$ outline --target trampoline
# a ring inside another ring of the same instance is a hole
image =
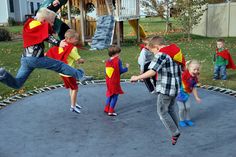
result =
[[[235,147],[236,143],[236,124],[234,120],[236,119],[236,98],[222,93],[199,88],[199,94],[202,99],[202,104],[196,104],[191,95],[192,103],[191,111],[192,119],[195,123],[194,127],[181,128],[182,134],[175,146],[171,146],[170,136],[160,120],[156,112],[156,96],[148,93],[144,84],[140,83],[132,84],[128,82],[122,82],[122,87],[125,92],[125,95],[120,95],[116,109],[118,116],[114,117],[110,117],[103,113],[105,101],[105,93],[106,87],[104,83],[99,83],[84,85],[79,86],[78,102],[83,107],[80,115],[69,111],[69,100],[68,91],[61,87],[20,99],[12,104],[7,106],[0,110],[0,157],[103,157],[196,157],[233,157],[236,153]]]

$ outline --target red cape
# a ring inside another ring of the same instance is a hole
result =
[[[107,87],[106,96],[109,97],[115,94],[122,94],[124,93],[121,88],[120,83],[120,74],[119,63],[119,59],[120,58],[116,57],[111,60],[107,60],[105,65],[106,69],[106,83]]]
[[[229,53],[228,49],[222,50],[224,51],[219,52],[217,48],[216,50],[216,54],[217,56],[221,56],[223,58],[228,61],[228,63],[226,67],[226,68],[231,69],[236,69],[236,67],[230,53]]]
[[[139,44],[140,50],[141,50],[147,46],[144,44]]]
[[[174,44],[172,44],[170,45],[160,49],[159,51],[168,55],[176,62],[184,67],[185,67],[185,59],[180,48],[176,45]]]
[[[46,57],[47,56],[54,59],[59,60],[67,64],[67,59],[69,55],[70,54],[72,49],[73,49],[74,45],[70,44],[67,45],[67,46],[63,48],[63,52],[60,53],[59,51],[59,47],[55,46],[54,46],[48,50],[48,52],[46,53]]]
[[[41,43],[46,39],[48,38],[49,34],[53,33],[52,32],[52,29],[48,22],[44,22],[37,26],[33,28],[30,28],[30,23],[36,19],[29,18],[24,25],[23,30],[23,44],[24,48],[37,44]]]

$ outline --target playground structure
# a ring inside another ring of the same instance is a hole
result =
[[[82,43],[89,42],[91,42],[93,36],[94,36],[97,26],[96,22],[99,17],[102,16],[110,15],[114,16],[115,22],[115,24],[113,28],[113,33],[111,41],[114,42],[115,40],[113,40],[116,35],[116,40],[118,46],[120,46],[120,42],[122,42],[124,38],[123,27],[123,23],[124,21],[128,21],[130,25],[134,30],[137,36],[137,41],[140,41],[140,38],[145,38],[146,36],[145,32],[139,23],[140,14],[139,5],[139,0],[128,0],[130,1],[124,0],[69,0],[67,4],[68,10],[68,20],[65,20],[71,27],[75,29],[80,33]],[[72,17],[71,11],[70,11],[72,7],[79,8],[80,12],[80,18],[78,19]],[[96,17],[93,17],[89,15],[88,6],[93,6],[93,12],[95,16]]]

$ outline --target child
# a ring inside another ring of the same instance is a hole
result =
[[[227,79],[227,75],[226,68],[236,69],[236,67],[232,58],[229,52],[229,50],[224,48],[225,43],[224,39],[218,39],[216,43],[217,43],[217,46],[216,53],[214,53],[214,56],[213,61],[215,62],[214,69],[214,75],[213,80],[216,80],[222,78],[220,79],[225,80]]]
[[[180,49],[174,44],[166,45],[163,38],[158,36],[154,36],[149,42],[148,47],[150,51],[154,53],[154,57],[149,67],[150,70],[138,76],[131,76],[131,82],[147,78],[154,76],[158,73],[157,83],[156,87],[157,97],[157,112],[160,118],[164,125],[171,134],[172,136],[172,144],[175,145],[180,135],[180,131],[178,127],[178,119],[175,110],[175,103],[178,92],[181,82],[181,69],[185,64],[184,58],[182,54]]]
[[[111,46],[108,50],[108,55],[111,57],[106,61],[105,65],[106,69],[105,68],[106,76],[106,83],[107,87],[106,96],[107,97],[106,101],[106,105],[104,109],[104,112],[108,114],[110,116],[116,116],[117,114],[114,110],[116,104],[118,99],[118,95],[121,94],[123,94],[123,92],[120,85],[120,75],[128,71],[129,64],[126,64],[126,68],[123,68],[122,66],[122,62],[119,58],[119,53],[120,55],[121,50],[119,47],[115,46]]]
[[[182,83],[179,94],[178,94],[177,98],[177,102],[179,110],[179,117],[180,119],[179,124],[181,127],[192,126],[193,126],[193,122],[190,119],[190,106],[189,95],[192,91],[197,102],[200,103],[201,101],[201,100],[198,95],[197,91],[196,86],[198,82],[198,79],[200,67],[200,63],[196,60],[191,60],[186,63],[186,65],[187,69],[182,73]]]
[[[153,53],[152,53],[148,50],[147,46],[146,46],[149,40],[149,38],[147,38],[142,42],[145,43],[140,46],[141,47],[141,51],[138,59],[138,63],[140,66],[140,74],[144,73],[144,72],[148,71],[148,67],[150,64],[153,58]],[[150,93],[155,93],[156,79],[155,75],[153,78],[152,76],[153,83],[152,83],[150,78],[144,79],[144,82]]]
[[[53,26],[54,21],[55,17],[55,13],[45,8],[41,8],[37,13],[35,19],[28,19],[24,25],[23,32],[23,40],[24,50],[21,59],[21,65],[15,78],[3,68],[0,68],[0,82],[1,82],[12,88],[18,89],[23,86],[24,83],[35,68],[40,68],[52,70],[56,72],[65,74],[73,77],[79,80],[84,76],[84,72],[81,70],[75,69],[64,63],[44,56],[44,40],[52,44],[57,46],[64,47],[67,45],[64,40],[60,41],[56,40],[52,35],[52,31],[51,26]]]
[[[46,56],[59,60],[71,66],[71,67],[75,67],[75,62],[80,63],[84,63],[84,59],[81,58],[78,52],[78,48],[76,46],[78,45],[79,41],[79,35],[75,30],[71,29],[70,29],[66,31],[65,36],[65,40],[68,44],[67,46],[63,48],[59,48],[55,46],[50,49],[49,50],[46,54]],[[70,89],[71,105],[70,111],[78,113],[80,113],[81,106],[77,104],[77,100],[78,86],[75,78],[71,77],[66,75],[60,74],[64,82],[64,84],[65,88]]]

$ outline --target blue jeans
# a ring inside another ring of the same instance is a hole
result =
[[[6,71],[1,72],[0,81],[1,82],[12,88],[18,89],[23,86],[23,85],[29,76],[33,71],[36,68],[40,68],[47,69],[60,73],[71,76],[79,80],[84,76],[84,72],[82,70],[73,68],[66,64],[60,61],[55,60],[47,57],[22,57],[21,60],[21,65],[15,78],[9,73]]]
[[[222,80],[226,80],[227,78],[226,69],[226,65],[220,65],[222,66],[215,65],[214,68],[214,79],[218,79],[221,78]]]

